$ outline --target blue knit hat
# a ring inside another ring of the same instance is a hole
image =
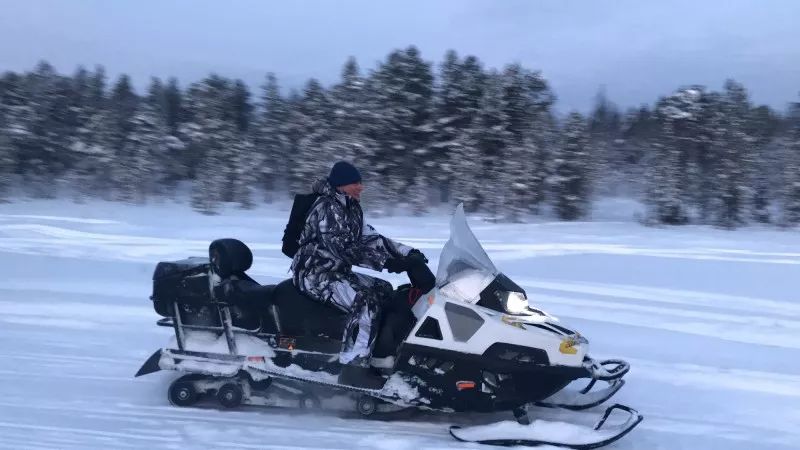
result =
[[[338,187],[362,181],[361,175],[357,168],[351,164],[344,161],[339,161],[333,165],[328,178],[329,183],[334,187]]]

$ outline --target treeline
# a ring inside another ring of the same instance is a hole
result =
[[[269,73],[255,98],[244,82],[215,75],[182,88],[176,79],[152,79],[146,93],[137,94],[125,74],[109,85],[103,68],[78,68],[72,76],[59,75],[46,61],[27,73],[5,72],[0,78],[0,199],[8,199],[12,188],[36,197],[53,197],[65,186],[76,196],[142,203],[155,196],[171,195],[179,185],[191,184],[191,205],[200,212],[213,214],[223,202],[235,202],[245,207],[304,190],[336,160],[351,160],[361,167],[369,187],[365,195],[372,211],[387,212],[403,202],[417,215],[440,203],[464,202],[469,211],[482,211],[501,220],[518,221],[547,209],[566,221],[586,217],[596,196],[621,194],[640,197],[648,209],[648,222],[669,224],[706,223],[727,227],[757,222],[793,225],[800,222],[800,108],[797,103],[784,113],[752,104],[743,85],[729,79],[720,93],[700,86],[686,87],[656,100],[653,105],[622,111],[600,93],[592,112],[559,117],[554,110],[555,94],[540,73],[512,63],[501,70],[488,69],[474,56],[461,57],[451,50],[437,67],[422,58],[416,47],[391,52],[383,62],[364,74],[352,58],[343,65],[340,82],[328,87],[311,78],[302,90],[283,93],[275,76]]]

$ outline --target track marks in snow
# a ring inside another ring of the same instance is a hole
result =
[[[108,219],[95,219],[74,217],[39,215],[4,214],[0,214],[0,220],[21,220],[19,219],[52,221],[73,223],[97,225],[122,224],[122,222]]]
[[[737,342],[800,349],[800,305],[772,300],[711,294],[706,298],[703,292],[642,287],[628,285],[577,283],[528,279],[519,279],[519,284],[524,286],[533,305],[540,304],[554,315],[686,333]]]
[[[145,322],[151,325],[155,316],[152,308],[144,304],[140,306],[125,306],[121,305],[73,302],[34,302],[0,301],[0,322],[12,324],[36,326],[44,326],[82,330],[87,330],[99,327],[118,326],[132,326],[137,325],[142,327]]]
[[[761,313],[766,312],[784,317],[789,316],[800,318],[800,303],[791,303],[766,299],[678,289],[671,289],[632,285],[618,284],[572,282],[559,280],[544,280],[519,278],[518,283],[537,290],[565,292],[577,294],[585,294],[622,299],[694,307],[701,306],[726,310]]]
[[[642,256],[696,260],[800,265],[800,253],[790,252],[770,252],[738,249],[702,248],[663,248],[643,246],[628,244],[609,244],[589,242],[567,243],[560,243],[545,243],[485,244],[483,248],[492,253],[492,259],[496,262],[526,259],[534,257],[597,254],[624,256]]]
[[[625,358],[633,367],[630,378],[643,378],[677,386],[687,386],[698,389],[751,392],[783,397],[800,397],[800,375],[786,374],[730,368],[730,369],[693,364],[675,363],[670,364],[649,360],[634,358]]]

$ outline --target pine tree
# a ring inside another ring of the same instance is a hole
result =
[[[58,75],[49,63],[41,62],[33,72],[26,74],[21,91],[24,107],[17,109],[15,121],[26,133],[16,135],[13,142],[18,151],[20,167],[25,184],[34,196],[50,198],[55,196],[58,186],[56,182],[70,166],[69,154],[67,148],[74,130],[70,127],[73,115],[70,109],[72,87],[70,79]]]
[[[380,146],[375,155],[375,160],[370,162],[374,167],[377,174],[386,185],[387,190],[395,196],[407,195],[406,189],[420,172],[425,176],[431,176],[436,169],[432,166],[426,165],[430,151],[429,145],[432,131],[432,113],[433,77],[430,64],[422,59],[417,49],[413,46],[403,50],[394,50],[372,75],[369,85],[372,98],[371,110],[378,122],[374,129],[370,130],[371,136]]]
[[[587,151],[588,141],[588,132],[585,118],[577,112],[573,112],[569,116],[565,125],[562,146],[553,159],[552,175],[549,180],[554,199],[554,206],[559,217],[563,220],[575,220],[584,216],[588,211],[590,189],[589,188],[589,171],[590,159]]]
[[[233,85],[230,99],[232,112],[234,121],[236,123],[238,132],[241,134],[247,133],[252,117],[253,107],[250,102],[250,94],[249,90],[244,82],[240,80],[236,80]]]
[[[729,228],[743,224],[750,215],[748,209],[751,197],[751,176],[753,164],[752,139],[745,134],[750,108],[746,90],[738,83],[728,79],[725,85],[725,93],[718,98],[718,110],[713,125],[715,140],[718,144],[713,146],[715,157],[714,176],[715,180],[714,205],[715,224]]]
[[[680,90],[658,102],[656,109],[657,121],[660,131],[651,143],[650,155],[645,158],[645,164],[649,164],[646,191],[646,203],[651,211],[652,219],[662,223],[673,224],[681,224],[688,222],[687,205],[692,199],[693,193],[700,189],[701,174],[696,164],[697,158],[692,156],[696,153],[697,142],[701,135],[698,125],[703,114],[703,105],[701,101],[705,95],[702,88],[696,86]]]
[[[627,111],[622,121],[620,133],[620,143],[618,148],[621,174],[622,180],[630,193],[637,195],[644,192],[647,168],[646,164],[650,159],[646,157],[645,149],[649,148],[658,134],[659,126],[652,113],[648,107],[644,106],[636,109],[631,109]],[[596,177],[600,176],[595,168],[592,169]]]
[[[234,139],[233,143],[230,149],[231,167],[231,173],[228,175],[233,183],[233,197],[242,209],[252,209],[254,205],[252,194],[253,189],[257,184],[258,174],[253,168],[255,150],[254,145],[251,140],[240,135],[238,139]]]
[[[153,77],[148,88],[148,94],[143,100],[143,105],[137,113],[147,112],[145,116],[149,121],[153,121],[158,129],[159,136],[163,135],[163,147],[156,156],[156,162],[159,167],[159,177],[156,188],[160,192],[173,193],[179,181],[187,177],[186,166],[184,162],[187,158],[185,154],[187,146],[177,135],[175,127],[178,123],[177,111],[180,107],[180,100],[181,94],[175,79],[171,79],[168,86],[164,86],[163,82],[158,77]],[[155,118],[149,118],[148,114],[155,114]]]
[[[506,210],[516,209],[515,217],[521,212],[538,212],[540,204],[544,198],[545,187],[544,182],[547,176],[545,160],[547,156],[551,132],[552,120],[550,109],[553,102],[553,96],[546,82],[539,73],[528,70],[517,64],[506,66],[502,76],[502,90],[503,108],[507,119],[506,126],[509,139],[505,146],[508,152],[516,152],[519,163],[528,171],[523,181],[518,176],[510,180],[504,180],[511,174],[503,169],[498,175],[502,185],[507,188],[516,186],[514,194],[506,200],[513,200],[513,205],[506,201],[501,203]],[[511,154],[500,156],[504,161],[513,158]]]
[[[188,112],[190,119],[181,126],[181,134],[188,146],[188,151],[195,155],[190,163],[194,177],[191,198],[193,208],[205,214],[215,214],[222,202],[237,201],[234,176],[237,170],[236,164],[241,162],[241,158],[229,158],[229,149],[234,148],[241,138],[238,134],[235,116],[230,109],[232,86],[230,80],[213,75],[189,87],[187,95]]]
[[[412,214],[416,216],[420,216],[427,212],[428,208],[428,190],[429,184],[426,179],[422,174],[418,174],[409,188],[408,197],[410,201]]]
[[[101,66],[96,66],[94,72],[89,77],[88,83],[89,87],[89,108],[94,114],[106,109],[107,105],[106,78],[105,69]]]
[[[148,86],[147,95],[144,100],[148,105],[160,118],[162,122],[166,123],[167,118],[166,111],[167,107],[166,90],[161,80],[157,77],[151,77],[150,85]]]
[[[448,201],[451,189],[456,185],[456,179],[460,176],[453,161],[462,161],[465,156],[469,131],[479,115],[481,99],[485,90],[486,76],[480,63],[475,57],[469,56],[461,61],[455,51],[449,50],[445,56],[445,60],[441,66],[439,81],[434,99],[435,113],[433,141],[430,146],[431,150],[430,158],[435,162],[434,172],[436,181],[442,184],[441,201]]]
[[[165,161],[169,158],[167,143],[168,134],[161,114],[150,103],[142,103],[130,119],[131,131],[124,139],[122,147],[118,153],[113,177],[117,190],[117,199],[137,203],[145,203],[148,196],[157,193],[164,176],[163,170]]]
[[[539,195],[543,192],[542,186],[546,182],[545,169],[539,146],[531,139],[526,139],[519,143],[514,143],[507,148],[501,162],[499,185],[502,189],[498,192],[504,197],[502,202],[506,218],[513,222],[519,222],[526,213],[537,212],[534,205],[538,205],[542,199]]]
[[[0,101],[0,203],[8,202],[8,195],[11,188],[15,162],[14,153],[14,149],[9,131],[4,105]]]
[[[790,111],[789,130],[787,137],[782,144],[783,184],[781,192],[783,211],[783,221],[785,225],[795,226],[800,224],[800,102],[793,104]]]
[[[467,210],[485,209],[496,215],[500,213],[503,197],[500,178],[504,168],[501,163],[504,151],[511,139],[510,133],[507,129],[508,120],[504,108],[502,85],[502,78],[495,71],[488,75],[477,118],[467,134],[460,152],[452,153],[455,157],[452,164],[459,176],[456,180],[454,191],[457,202],[463,202]]]
[[[302,100],[296,105],[294,117],[296,127],[302,137],[297,141],[296,152],[290,172],[292,176],[290,187],[292,193],[306,192],[311,182],[325,174],[325,172],[332,164],[331,157],[323,153],[324,143],[332,139],[332,132],[328,122],[332,112],[333,106],[329,95],[317,80],[311,79],[306,85]]]
[[[792,140],[785,145],[784,170],[783,176],[784,180],[783,199],[783,205],[784,223],[791,225],[796,225],[800,224],[800,136],[795,132]]]
[[[278,83],[274,74],[269,73],[263,86],[260,105],[261,111],[256,121],[256,129],[253,133],[257,155],[254,168],[258,173],[259,182],[268,192],[274,190],[280,183],[286,179],[290,160],[289,155],[291,146],[288,123],[290,114],[286,100],[281,96]]]
[[[116,158],[118,151],[114,121],[108,112],[97,112],[91,116],[85,126],[80,128],[70,146],[70,150],[74,163],[68,179],[75,188],[75,200],[82,201],[84,197],[99,197],[109,200],[114,186],[113,171],[117,170],[116,165]]]
[[[139,102],[139,98],[133,90],[129,76],[122,74],[113,86],[110,98],[110,111],[116,123],[116,128],[118,133],[117,138],[121,145],[128,133],[130,133],[133,127],[131,120],[136,112]]]
[[[622,121],[621,116],[616,107],[606,96],[605,91],[601,89],[596,96],[594,108],[589,117],[589,145],[592,161],[591,168],[593,183],[596,190],[602,193],[616,193],[620,187],[623,176],[624,161],[618,147],[620,142]]]
[[[185,121],[183,106],[183,95],[176,78],[169,78],[163,94],[164,108],[163,113],[165,117],[165,122],[170,132],[173,136],[177,136],[180,125]]]
[[[339,134],[352,136],[364,134],[370,118],[366,103],[366,82],[360,74],[359,67],[355,59],[350,56],[342,69],[341,82],[332,88],[331,95],[332,109],[331,126]]]
[[[30,108],[26,103],[23,94],[23,78],[15,73],[9,72],[0,76],[0,157],[2,161],[0,170],[4,175],[5,190],[10,187],[11,177],[18,172],[20,152],[25,148],[24,144],[30,137],[30,132],[32,112]]]
[[[778,115],[767,106],[755,107],[751,112],[746,133],[753,139],[754,164],[752,174],[752,188],[753,202],[752,219],[760,223],[767,223],[771,221],[770,212],[770,203],[773,193],[771,182],[773,172],[772,168],[776,166],[773,146],[778,132],[780,121]]]

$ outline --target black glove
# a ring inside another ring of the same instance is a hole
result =
[[[386,269],[391,273],[401,273],[407,271],[409,266],[407,259],[404,257],[400,257],[398,258],[390,258],[385,261],[384,268]]]
[[[420,250],[416,249],[412,249],[408,254],[406,257],[409,258],[421,258],[426,264],[429,262],[427,258]]]

